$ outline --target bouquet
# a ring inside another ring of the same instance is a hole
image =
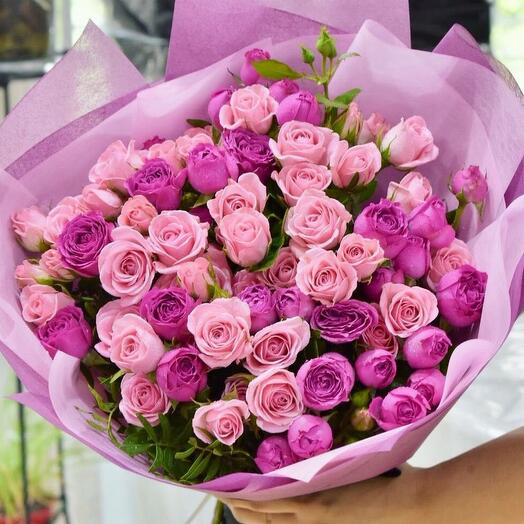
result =
[[[524,213],[517,175],[524,141],[521,120],[511,129],[497,119],[499,136],[488,136],[484,123],[492,114],[485,106],[472,108],[474,97],[453,74],[441,87],[398,101],[404,82],[393,69],[403,62],[423,67],[418,56],[375,22],[365,22],[356,36],[336,35],[323,25],[318,35],[276,45],[249,47],[208,68],[121,98],[113,115],[64,127],[10,165],[4,178],[9,200],[10,233],[27,254],[4,274],[20,289],[3,308],[8,328],[2,331],[3,352],[29,388],[19,399],[117,464],[150,477],[236,497],[269,499],[312,492],[375,476],[406,461],[500,346],[520,308],[523,241],[509,228]],[[491,68],[458,58],[459,65],[479,78],[479,83],[503,94],[497,108],[523,113],[514,96]],[[43,185],[30,206],[21,207],[34,180],[45,173],[65,177],[59,200]],[[374,76],[373,56],[387,54],[382,82],[392,81],[388,92]],[[458,59],[437,55],[436,68],[426,86]],[[443,106],[440,114],[423,102],[436,93]],[[182,3],[176,23],[185,24],[184,10],[200,3]],[[79,134],[66,145],[59,143],[72,130]]]

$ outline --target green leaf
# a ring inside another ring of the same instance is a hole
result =
[[[95,388],[88,384],[88,388],[95,400],[98,408],[105,413],[109,413],[113,411],[115,407],[115,402],[109,402],[105,401]]]
[[[115,383],[118,379],[124,376],[127,372],[127,371],[122,369],[110,376],[102,378],[99,379],[101,384],[111,384]]]
[[[296,71],[286,64],[277,60],[269,59],[267,60],[255,61],[251,64],[259,74],[264,77],[271,80],[294,79],[302,78],[305,74]]]
[[[202,451],[195,461],[184,476],[179,480],[182,482],[193,482],[206,470],[209,463],[212,457],[210,453]]]
[[[186,121],[190,126],[200,128],[205,128],[206,126],[210,126],[211,124],[210,122],[202,119],[187,119]]]
[[[355,88],[353,89],[343,93],[335,98],[334,101],[336,102],[340,102],[346,106],[348,106],[356,97],[361,92],[361,88]]]
[[[219,475],[217,475],[220,469],[221,463],[221,458],[219,457],[214,456],[211,460],[209,467],[203,481],[206,482],[210,481],[214,479]]]
[[[147,437],[141,432],[139,432],[132,434],[128,435],[124,441],[119,448],[132,457],[138,455],[145,453],[155,445],[147,440],[143,440]]]
[[[214,126],[213,125],[212,132],[212,137],[214,144],[218,144],[220,141],[221,137],[221,133],[219,129]]]
[[[201,206],[205,204],[210,200],[214,198],[214,195],[204,194],[200,194],[196,200],[191,207],[191,208],[195,208]]]
[[[344,109],[349,105],[342,102],[339,102],[335,100],[331,100],[324,95],[320,93],[318,93],[315,95],[318,101],[319,102],[323,104],[326,108],[333,108]]]
[[[197,447],[192,446],[186,450],[181,452],[177,452],[175,455],[175,459],[178,460],[185,460],[189,458],[195,451]]]
[[[272,239],[266,255],[262,261],[255,265],[249,268],[250,271],[255,272],[264,270],[272,266],[273,263],[276,259],[280,250],[283,246],[285,242],[286,236],[284,232],[284,228],[287,212],[287,210],[283,220],[281,220],[276,214],[271,214],[268,218],[271,225],[271,233]]]
[[[139,419],[142,424],[144,429],[147,433],[149,437],[153,442],[157,443],[159,441],[158,440],[155,429],[153,427],[142,414],[137,414],[137,418]]]

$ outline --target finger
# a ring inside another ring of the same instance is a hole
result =
[[[296,514],[287,513],[273,514],[254,512],[246,509],[236,508],[231,508],[233,515],[238,522],[242,524],[298,524],[298,518]]]
[[[226,504],[232,506],[254,512],[273,514],[286,513],[297,513],[297,510],[304,505],[304,500],[297,498],[293,499],[284,499],[272,501],[256,501],[234,500],[226,501]]]

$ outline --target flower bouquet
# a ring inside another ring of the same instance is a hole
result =
[[[314,492],[376,476],[406,461],[501,346],[520,308],[524,239],[515,225],[524,218],[519,172],[524,142],[522,106],[478,48],[456,27],[433,54],[413,51],[404,42],[409,29],[405,2],[392,2],[388,13],[371,3],[346,17],[345,2],[333,2],[325,9],[286,3],[277,10],[264,3],[227,2],[219,6],[177,1],[166,81],[149,87],[92,25],[76,47],[19,105],[0,129],[3,139],[2,205],[4,258],[0,312],[1,350],[28,388],[16,398],[114,463],[142,475],[229,497],[269,500]],[[70,95],[72,74],[81,75],[73,98],[64,98],[63,112],[45,111],[53,88]],[[205,29],[217,23],[224,47],[206,42]],[[254,30],[233,39],[232,14]],[[258,36],[272,36],[274,41],[251,42]],[[91,66],[96,73],[81,76]]]

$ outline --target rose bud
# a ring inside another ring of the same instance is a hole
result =
[[[395,283],[404,283],[405,279],[403,272],[400,270],[396,270],[389,268],[383,267],[377,269],[373,274],[370,282],[362,286],[362,290],[365,296],[372,302],[376,303],[380,300],[380,296],[382,291],[383,285],[390,282]]]
[[[52,279],[48,272],[39,264],[34,264],[27,260],[23,260],[21,264],[17,265],[15,269],[15,279],[19,288],[22,289],[30,285],[37,284],[49,285],[52,284]]]
[[[333,447],[333,436],[331,427],[323,418],[311,415],[302,415],[292,423],[288,431],[288,443],[293,453],[297,456],[304,459],[310,458],[328,451]]]
[[[44,239],[44,233],[46,228],[47,218],[35,205],[21,210],[11,216],[11,224],[18,241],[27,251],[34,252],[39,252],[44,250],[46,246]]]
[[[247,287],[238,294],[238,298],[249,305],[251,317],[251,333],[255,333],[268,326],[276,322],[278,318],[275,306],[275,300],[271,291],[268,287],[262,284],[256,284]]]
[[[406,339],[403,349],[404,356],[411,368],[415,369],[430,368],[438,365],[444,359],[452,343],[444,330],[433,326],[427,326],[420,329]]]
[[[362,128],[358,137],[358,143],[361,144],[377,141],[380,136],[381,139],[390,128],[390,126],[387,122],[384,116],[378,113],[372,113],[362,124]]]
[[[382,161],[380,151],[374,143],[371,143],[350,147],[346,141],[340,141],[332,150],[330,160],[330,166],[333,178],[333,183],[336,187],[343,188],[353,187],[354,183],[358,186],[365,186],[372,182],[381,168]]]
[[[484,300],[487,280],[487,274],[479,271],[469,265],[464,265],[459,268],[443,276],[437,287],[437,292],[438,306],[442,315],[452,326],[459,327],[464,327],[469,326],[480,319]]]
[[[287,438],[280,436],[272,436],[263,441],[258,448],[255,460],[255,462],[262,473],[268,473],[282,468],[295,463],[298,459],[291,450]]]
[[[42,344],[52,358],[60,351],[72,356],[80,359],[84,357],[91,347],[92,341],[92,329],[84,317],[83,311],[79,308],[73,305],[69,305],[59,310],[54,317],[38,328],[37,335]]]
[[[233,93],[235,89],[232,85],[230,87],[223,89],[217,91],[212,94],[209,101],[207,110],[210,119],[212,123],[216,128],[221,129],[219,114],[221,107],[229,102]]]
[[[446,203],[437,197],[432,197],[413,210],[408,216],[409,228],[412,234],[425,238],[430,242],[432,248],[441,248],[450,245],[455,237],[455,232],[452,226],[448,224],[446,214]]]
[[[270,59],[270,54],[266,51],[258,48],[254,48],[246,52],[244,56],[244,61],[240,71],[240,77],[243,83],[247,85],[255,84],[260,78],[259,74],[253,66],[253,62],[266,60]]]
[[[430,249],[429,242],[425,239],[421,237],[409,234],[406,238],[406,244],[394,260],[395,269],[402,271],[405,275],[414,279],[418,279],[424,276],[428,271],[430,263]]]
[[[355,363],[355,367],[358,379],[363,385],[377,389],[382,389],[390,385],[395,378],[397,369],[395,357],[391,352],[381,349],[371,349],[360,354]]]
[[[392,201],[399,203],[406,214],[408,214],[425,201],[432,196],[432,187],[428,179],[418,172],[413,171],[404,176],[399,183],[391,181],[388,187],[387,198]]]
[[[352,405],[356,408],[367,408],[371,401],[371,390],[366,388],[367,389],[363,389],[356,391],[354,391],[350,398]]]
[[[462,195],[466,202],[477,204],[480,204],[484,202],[487,196],[488,188],[486,177],[477,166],[472,165],[467,168],[459,171],[454,174],[451,179],[450,188],[453,193],[458,196]]]
[[[156,380],[158,385],[162,389],[169,399],[181,402],[189,402],[194,400],[198,394],[206,388],[207,384],[207,379],[206,366],[200,358],[197,350],[193,347],[180,347],[164,354],[158,364],[156,372]]]
[[[224,391],[222,397],[224,399],[233,397],[245,401],[247,389],[250,382],[254,377],[251,375],[243,373],[237,373],[226,378]]]
[[[104,218],[111,219],[118,215],[122,206],[122,201],[119,195],[110,189],[103,188],[95,184],[87,184],[82,191],[82,198],[85,205],[92,211],[97,211],[101,212]]]
[[[356,141],[356,137],[358,137],[363,124],[363,117],[358,105],[356,102],[351,102],[349,105],[345,120],[344,125],[341,132],[341,137],[347,140],[348,142],[353,143]]]
[[[300,91],[290,95],[280,102],[276,115],[279,126],[290,121],[299,121],[308,122],[319,127],[323,119],[323,113],[319,103],[314,95],[308,91]]]
[[[445,376],[436,368],[431,369],[420,369],[411,374],[407,381],[407,386],[417,391],[425,397],[432,408],[436,408],[439,404],[442,398],[445,382]]]
[[[197,191],[204,194],[213,194],[227,185],[229,179],[237,180],[239,172],[235,161],[222,149],[214,145],[206,144],[198,144],[193,148],[189,154],[187,162],[187,178],[192,187]]]
[[[283,79],[272,84],[269,89],[271,96],[279,103],[287,97],[298,92],[300,88],[298,84],[294,81],[289,79]]]
[[[280,288],[276,290],[274,294],[275,302],[275,307],[278,317],[285,319],[297,316],[309,321],[316,303],[311,298],[300,291],[298,287],[295,286],[290,288]]]
[[[352,413],[351,418],[351,424],[354,429],[360,432],[364,432],[371,431],[375,426],[375,421],[371,416],[367,408],[358,408]]]
[[[331,352],[310,360],[303,364],[297,374],[297,381],[306,407],[316,411],[327,411],[333,409],[340,404],[347,401],[355,382],[355,374],[351,365],[347,358],[340,354]]]
[[[389,430],[410,424],[425,417],[430,408],[429,404],[425,397],[420,393],[413,389],[408,387],[399,387],[388,393],[385,398],[375,397],[369,407],[369,413],[383,430]]]

